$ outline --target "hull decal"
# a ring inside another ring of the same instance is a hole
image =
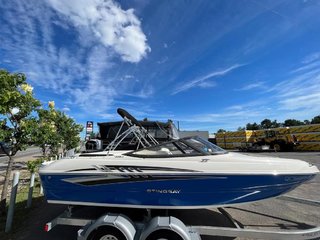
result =
[[[95,176],[91,177],[83,177],[69,178],[63,179],[63,181],[78,184],[87,186],[100,185],[110,184],[123,183],[130,183],[151,181],[176,180],[182,180],[208,178],[208,177],[212,179],[227,179],[227,177],[214,177],[206,175],[115,175],[110,174],[108,175],[99,177]]]
[[[123,172],[121,173],[132,172],[130,173],[138,172],[143,173],[141,172],[152,171],[173,172],[185,172],[183,173],[190,172],[201,172],[196,170],[186,169],[175,168],[161,167],[141,166],[120,165],[113,165],[109,166],[105,165],[95,165],[91,168],[77,169],[66,171],[69,172],[92,171],[95,171],[112,173]]]

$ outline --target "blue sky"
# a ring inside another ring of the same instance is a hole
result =
[[[97,122],[120,120],[115,111],[119,107],[125,108],[139,119],[146,117],[156,120],[165,120],[169,118],[180,122],[180,128],[215,131],[220,128],[232,130],[249,122],[259,122],[265,118],[276,119],[280,122],[290,117],[301,120],[308,119],[320,114],[320,0],[286,0],[282,1],[234,0],[226,1],[208,0],[204,1],[168,0],[114,1],[92,0],[65,1],[61,0],[29,1],[16,0],[10,1],[0,0],[0,67],[13,72],[26,72],[29,83],[34,87],[35,96],[45,104],[54,99],[57,108],[64,111],[80,123],[90,120]]]

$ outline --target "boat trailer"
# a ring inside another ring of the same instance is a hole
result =
[[[159,239],[170,240],[201,240],[201,236],[240,237],[254,239],[284,239],[288,240],[313,239],[320,239],[320,227],[315,227],[310,229],[300,230],[267,230],[243,228],[224,208],[218,208],[219,212],[232,224],[232,227],[206,226],[191,226],[185,225],[179,218],[172,216],[151,216],[151,210],[147,208],[147,213],[143,221],[137,222],[133,221],[130,217],[121,213],[108,213],[100,215],[100,217],[93,219],[78,218],[73,216],[73,206],[69,206],[62,214],[45,225],[45,231],[49,231],[57,225],[63,225],[78,226],[82,227],[78,232],[77,240],[103,240],[107,239],[114,240],[155,240]],[[319,207],[320,202],[288,196],[283,196],[279,199],[313,205]]]

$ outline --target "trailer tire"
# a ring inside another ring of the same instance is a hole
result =
[[[277,152],[278,152],[282,151],[282,147],[281,144],[277,143],[276,142],[273,146],[273,149]]]
[[[109,227],[102,227],[93,232],[89,235],[88,240],[127,240],[124,234],[118,229],[117,228],[108,226]]]
[[[260,146],[258,143],[255,143],[252,145],[252,149],[256,151],[259,150]]]
[[[171,230],[165,229],[160,229],[162,230],[157,230],[151,233],[146,239],[147,240],[183,240],[183,238],[177,233]]]

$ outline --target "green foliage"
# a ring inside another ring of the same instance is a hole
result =
[[[47,155],[49,151],[51,156],[57,154],[62,140],[62,137],[58,134],[56,124],[57,119],[56,116],[57,115],[56,111],[52,108],[48,109],[50,110],[40,109],[38,111],[39,118],[38,121],[38,127],[35,136],[35,144],[41,148],[43,153],[43,156],[47,156]]]
[[[281,126],[281,124],[277,122],[277,120],[272,121],[269,119],[264,119],[262,122],[261,120],[260,127],[262,129],[276,128]]]
[[[311,124],[320,124],[320,115],[316,116],[311,120]]]
[[[62,145],[64,149],[65,150],[69,150],[78,146],[80,142],[80,133],[83,129],[83,126],[79,124],[75,123],[75,121],[71,118],[66,115],[62,112],[61,111],[57,111],[57,113],[56,118],[57,116],[56,122],[57,132],[60,137],[61,135],[62,141]]]
[[[92,132],[90,134],[90,139],[92,139],[96,138],[97,134],[98,133]]]
[[[284,126],[295,126],[304,125],[304,122],[300,121],[301,120],[292,119],[288,119],[284,121]]]
[[[271,128],[272,124],[272,121],[269,119],[264,119],[261,123],[261,127],[262,129],[266,129]]]
[[[45,158],[39,158],[35,160],[31,160],[27,162],[27,168],[30,173],[32,173],[37,172],[41,164],[44,162]]]
[[[261,126],[255,122],[253,124],[249,123],[247,123],[246,128],[246,130],[257,130],[261,129]]]
[[[294,119],[288,119],[283,122],[285,123],[278,123],[277,120],[270,121],[272,120],[268,119],[264,119],[262,122],[261,120],[261,124],[253,123],[247,123],[246,125],[246,129],[249,130],[269,129],[272,128],[295,126],[305,125],[312,124],[320,124],[320,115],[317,115],[319,116],[315,116],[310,122],[310,120],[306,120],[302,121]],[[240,131],[244,128],[241,127],[238,127],[238,131]]]
[[[48,110],[44,109],[39,109],[38,112],[39,117],[38,124],[38,128],[36,134],[36,145],[40,146],[43,152],[43,156],[47,156],[48,151],[50,155],[54,155],[58,154],[59,147],[64,149],[62,150],[67,150],[75,148],[79,145],[80,141],[80,137],[79,135],[83,128],[82,125],[76,124],[74,120],[66,115],[62,112],[54,109],[54,103],[50,102]]]
[[[223,129],[220,129],[216,132],[218,133],[222,133],[227,131]]]
[[[304,124],[307,125],[311,124],[311,121],[309,120],[304,120]]]
[[[277,120],[276,120],[272,121],[271,129],[272,128],[277,128],[282,126],[283,124],[277,122]]]

